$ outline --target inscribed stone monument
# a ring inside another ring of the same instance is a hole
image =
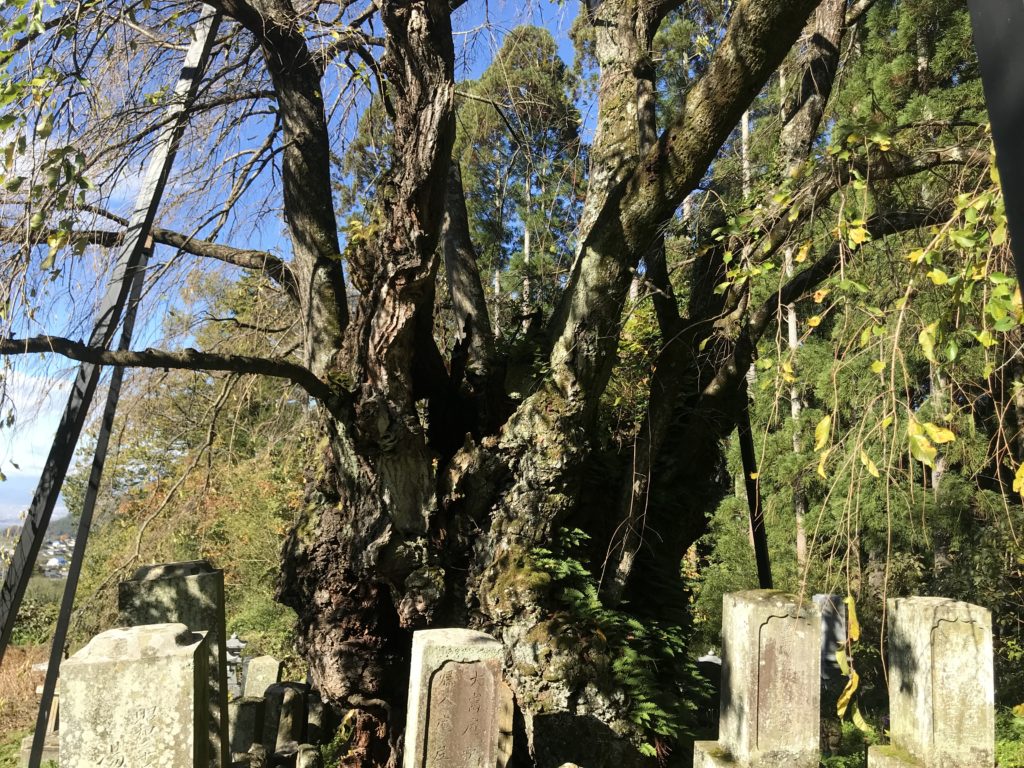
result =
[[[208,714],[208,656],[204,634],[191,632],[184,624],[159,624],[111,630],[99,634],[61,666],[60,761],[61,768],[84,768],[172,766],[176,768],[205,768],[209,765]]]
[[[994,689],[991,614],[984,608],[939,597],[912,597],[889,600],[888,656],[889,660],[890,746],[869,749],[869,768],[971,768],[994,765]]]
[[[440,629],[414,632],[407,718],[404,768],[479,768],[499,765],[501,753],[500,735],[502,731],[503,687],[501,676],[503,651],[501,643],[484,633],[462,629]]]
[[[754,590],[726,595],[723,600],[722,690],[718,742],[696,742],[694,752],[694,768],[720,768],[724,766],[808,768],[817,768],[819,759],[820,646],[821,638],[819,610],[811,601],[771,590]]]
[[[145,566],[138,569],[131,580],[119,583],[120,622],[127,627],[166,622],[181,622],[194,631],[207,632],[209,660],[209,755],[212,768],[230,767],[227,702],[227,676],[223,571],[213,568],[206,560]]]

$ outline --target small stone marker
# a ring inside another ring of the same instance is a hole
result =
[[[263,697],[268,687],[276,683],[280,682],[282,663],[273,657],[265,655],[253,658],[248,663],[244,681],[244,697]]]
[[[306,684],[290,682],[272,684],[266,691],[264,698],[265,702],[265,710],[262,743],[270,754],[281,751],[286,744],[292,743],[296,745],[304,741],[306,711],[305,704],[308,688]]]
[[[298,747],[296,758],[296,768],[323,768],[323,762],[319,747],[308,744],[303,744]]]
[[[173,766],[177,768],[206,768],[209,764],[207,732],[208,654],[204,637],[181,624],[157,624],[139,627],[112,629],[99,634],[61,666],[60,768],[103,768],[107,766]]]
[[[126,627],[166,622],[181,622],[194,631],[207,632],[209,660],[209,717],[210,765],[214,768],[228,768],[230,761],[228,742],[227,678],[223,571],[214,568],[205,560],[153,565],[140,567],[130,580],[120,583],[118,601],[121,621]]]
[[[310,690],[306,696],[306,741],[312,744],[318,744],[324,741],[326,733],[325,728],[325,708],[319,693],[315,690]]]
[[[718,742],[695,742],[693,768],[723,768],[727,766],[785,766],[789,768],[817,768],[819,763],[820,615],[813,602],[772,590],[754,590],[724,595],[723,602],[722,692]]]
[[[264,709],[265,703],[263,698],[249,698],[234,699],[228,704],[229,716],[229,742],[231,754],[248,752],[251,746],[261,740],[263,731]]]
[[[501,643],[484,633],[463,629],[437,629],[414,632],[405,742],[404,768],[476,768],[498,766],[501,749],[500,733],[512,730],[502,724],[503,711],[502,674],[503,649]]]
[[[869,748],[868,760],[869,768],[975,768],[994,765],[994,691],[991,613],[978,606],[937,597],[912,597],[889,600],[888,657],[889,661],[890,745]]]

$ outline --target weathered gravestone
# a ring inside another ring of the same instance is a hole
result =
[[[503,735],[511,732],[510,693],[502,680],[503,649],[501,643],[484,633],[462,629],[439,629],[414,632],[405,742],[404,768],[475,768],[501,766],[505,751]]]
[[[813,602],[772,590],[755,590],[725,595],[723,599],[722,684],[718,742],[695,742],[694,768],[721,768],[725,766],[751,768],[817,768],[819,763],[820,615]]]
[[[265,705],[264,698],[244,697],[229,702],[228,707],[229,738],[230,750],[232,754],[248,752],[252,745],[262,740]]]
[[[194,631],[206,631],[209,657],[209,757],[212,768],[230,767],[227,702],[227,673],[225,639],[225,616],[223,571],[214,568],[205,560],[196,561],[151,565],[139,568],[130,580],[119,583],[119,607],[121,623],[126,626],[137,626],[157,623],[181,622]]]
[[[112,629],[99,634],[61,666],[60,761],[61,768],[152,767],[205,768],[209,765],[208,714],[208,654],[203,634],[190,631],[184,624],[158,624],[146,626]]]
[[[280,661],[270,656],[260,656],[252,659],[247,663],[244,680],[244,697],[263,697],[268,687],[276,683],[280,682],[282,665]]]
[[[994,690],[991,615],[988,610],[971,604],[935,597],[913,597],[888,600],[889,622],[887,650],[891,745],[869,748],[868,768],[976,768],[994,765]]]
[[[287,745],[297,745],[305,740],[306,706],[306,696],[310,688],[306,684],[294,682],[272,684],[265,692],[265,711],[262,743],[270,754],[287,749]]]

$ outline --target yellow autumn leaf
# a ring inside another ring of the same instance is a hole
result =
[[[948,429],[939,426],[933,423],[924,423],[924,428],[931,441],[938,444],[943,444],[955,441],[956,437],[954,433]]]
[[[907,259],[914,264],[921,264],[925,259],[927,255],[926,251],[922,249],[919,249],[912,251],[907,255]]]
[[[812,328],[820,326],[821,320],[821,316],[816,315],[809,318],[807,322],[808,326]]]
[[[858,226],[849,229],[847,235],[851,246],[858,246],[863,244],[871,239],[869,232],[866,228]]]
[[[837,702],[837,713],[838,717],[843,718],[854,694],[859,686],[859,674],[855,671],[851,671],[850,677],[844,689]]]
[[[823,302],[830,293],[830,289],[818,289],[813,295],[814,302],[819,304]]]
[[[859,709],[858,703],[855,700],[852,705],[851,720],[855,727],[867,734],[874,734],[874,728],[867,723]]]
[[[932,362],[936,362],[934,351],[938,326],[938,322],[933,322],[922,329],[919,335],[919,343],[926,358]]]
[[[876,465],[863,449],[860,452],[860,459],[862,463],[867,470],[869,474],[876,478],[881,477]]]
[[[910,436],[910,451],[913,458],[930,467],[934,467],[934,462],[937,455],[937,450],[925,436],[920,434],[915,434]]]
[[[812,246],[812,241],[806,241],[800,248],[794,258],[796,263],[802,263],[807,260]]]
[[[817,451],[821,450],[827,442],[831,431],[832,415],[826,415],[817,423],[814,431],[815,439],[815,443],[814,450]]]
[[[821,453],[817,469],[817,474],[823,479],[827,479],[825,468],[826,462],[831,451],[831,448]]]
[[[927,277],[936,285],[946,285],[949,281],[949,277],[943,270],[936,268],[927,273]]]
[[[844,598],[844,602],[847,608],[847,619],[848,637],[850,641],[855,642],[859,640],[861,634],[861,630],[856,610],[855,599],[851,594]]]
[[[1024,464],[1021,464],[1017,469],[1015,474],[1012,488],[1014,491],[1024,495]]]
[[[875,360],[871,365],[871,371],[874,373],[879,374],[883,372],[886,367],[884,362],[880,360]]]

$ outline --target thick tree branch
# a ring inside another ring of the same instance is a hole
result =
[[[150,348],[142,351],[111,350],[88,346],[82,342],[60,337],[44,335],[21,339],[0,339],[0,355],[16,355],[38,353],[54,353],[81,362],[111,366],[217,371],[260,375],[286,379],[299,386],[334,412],[343,405],[344,399],[326,383],[317,378],[309,369],[282,358],[270,358],[201,352],[192,348],[177,352]]]

